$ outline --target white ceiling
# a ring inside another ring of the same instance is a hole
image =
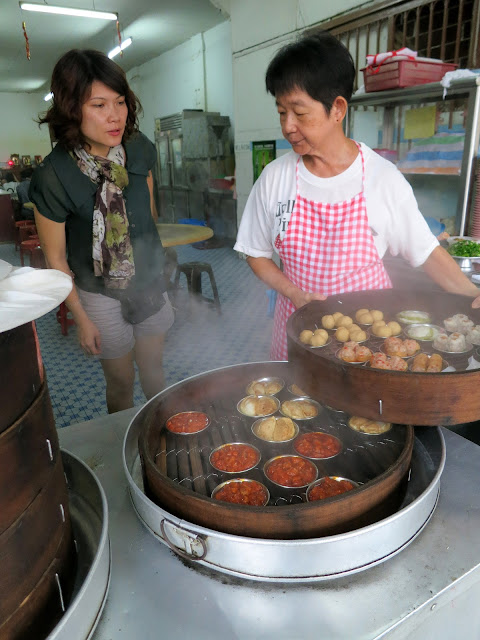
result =
[[[51,72],[56,61],[63,53],[72,48],[92,48],[108,52],[118,44],[115,22],[93,19],[71,17],[29,12],[20,10],[18,0],[0,0],[0,92],[17,92],[48,91]],[[123,58],[118,56],[114,59],[127,71],[177,46],[196,34],[207,30],[226,20],[228,16],[224,10],[228,3],[222,0],[50,0],[31,0],[35,2],[61,6],[118,12],[122,38],[132,37],[134,43],[123,52]],[[29,41],[31,58],[26,57],[25,42],[21,21],[25,21]]]

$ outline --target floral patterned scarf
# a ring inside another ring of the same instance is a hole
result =
[[[125,168],[125,157],[123,147],[119,145],[111,148],[107,158],[91,155],[85,149],[80,147],[73,150],[72,155],[81,171],[93,181],[98,184],[95,200],[93,219],[93,236],[92,253],[95,276],[103,276],[105,287],[111,289],[126,289],[135,274],[133,252],[129,232],[129,225],[122,191],[128,184],[128,174]]]

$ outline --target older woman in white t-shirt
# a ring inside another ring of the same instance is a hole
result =
[[[472,305],[480,306],[477,290],[433,235],[419,210],[411,187],[394,165],[379,156],[366,146],[346,137],[342,125],[353,88],[355,71],[350,52],[334,37],[325,31],[288,45],[279,51],[269,65],[266,76],[267,90],[275,97],[283,135],[292,146],[292,151],[267,165],[252,189],[240,225],[235,249],[247,255],[248,263],[256,275],[279,294],[275,311],[271,356],[275,360],[287,359],[286,321],[295,309],[313,300],[324,300],[327,296],[359,290],[390,288],[391,283],[382,260],[388,248],[393,255],[401,254],[413,267],[421,266],[445,290],[477,298]],[[278,254],[283,266],[283,272],[273,260],[274,253]]]

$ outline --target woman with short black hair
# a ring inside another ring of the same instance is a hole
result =
[[[247,261],[256,275],[279,294],[275,311],[271,356],[275,360],[287,360],[286,321],[294,310],[313,300],[325,300],[327,296],[359,290],[391,288],[391,282],[382,260],[387,250],[394,255],[401,254],[414,268],[421,265],[428,275],[446,290],[476,298],[473,306],[480,306],[478,291],[434,237],[419,209],[411,187],[394,165],[364,145],[345,136],[343,124],[353,89],[355,70],[351,55],[344,45],[329,32],[319,32],[286,45],[275,55],[266,72],[266,88],[275,98],[283,134],[293,149],[266,166],[252,189],[245,208],[234,249],[247,255]],[[283,271],[275,263],[274,254],[282,261]]]

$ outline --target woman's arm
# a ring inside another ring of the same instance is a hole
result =
[[[467,277],[461,270],[456,262],[443,247],[438,246],[432,252],[426,261],[422,266],[423,270],[438,284],[446,291],[463,295],[474,298],[472,307],[476,308],[480,307],[480,293],[478,289]]]
[[[247,262],[252,270],[259,279],[282,295],[290,299],[296,308],[298,308],[313,300],[325,300],[327,297],[319,293],[307,293],[297,287],[289,280],[272,259],[260,257],[257,258],[249,256]]]
[[[158,214],[155,201],[153,189],[154,182],[153,180],[153,176],[150,170],[147,177],[147,183],[150,195],[150,201],[151,213],[153,218],[155,222],[158,222]]]
[[[49,268],[60,270],[70,276],[72,275],[66,257],[65,223],[60,223],[50,220],[43,215],[34,207],[35,221],[41,245]],[[100,335],[96,326],[89,318],[82,306],[74,285],[65,301],[74,318],[77,328],[78,339],[83,350],[89,354],[100,354]]]

